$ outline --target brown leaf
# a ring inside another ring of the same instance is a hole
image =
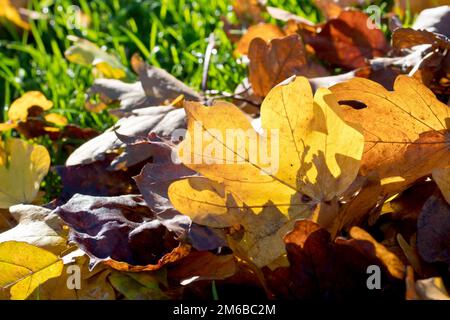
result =
[[[394,274],[398,276],[397,269],[398,261],[370,236],[361,230],[353,231],[355,237],[360,239],[352,239],[348,240],[340,238],[333,242],[329,233],[311,221],[303,220],[297,222],[293,231],[287,234],[285,238],[286,248],[290,264],[288,276],[283,270],[278,270],[289,277],[288,288],[290,297],[298,299],[344,301],[350,299],[358,300],[371,298],[399,299],[403,293],[401,281],[395,279],[388,270],[395,271]],[[382,290],[368,290],[366,282],[368,277],[367,268],[371,265],[378,265],[382,272]],[[391,267],[385,266],[390,263]]]
[[[168,276],[172,281],[176,281],[183,285],[189,284],[195,281],[208,280],[218,280],[225,279],[234,275],[237,271],[237,264],[234,255],[216,255],[206,251],[201,252],[193,252],[185,258],[181,260],[169,270]]]
[[[310,44],[314,49],[318,57],[328,62],[332,65],[349,69],[354,69],[367,65],[366,59],[369,59],[380,56],[384,56],[388,49],[388,45],[383,32],[379,29],[369,29],[367,22],[369,18],[365,13],[357,11],[343,11],[338,17],[327,22],[317,33],[307,32],[302,32],[306,44]]]
[[[446,263],[450,271],[450,206],[439,193],[430,197],[424,206],[417,222],[417,245],[420,256],[427,262],[441,262]]]
[[[247,55],[249,50],[249,46],[253,39],[260,38],[267,42],[273,39],[280,38],[285,36],[284,32],[277,26],[272,24],[265,23],[261,23],[256,25],[251,26],[241,38],[238,42],[235,51],[235,55]]]
[[[262,22],[264,21],[262,14],[265,10],[264,6],[263,1],[259,0],[233,0],[232,3],[233,9],[236,15],[240,22],[246,25],[250,25]]]
[[[249,50],[249,57],[250,61],[249,70],[249,79],[256,94],[260,96],[265,96],[274,86],[293,75],[300,75],[308,77],[324,76],[328,73],[318,65],[308,62],[304,46],[298,35],[291,35],[284,38],[278,39],[274,39],[268,44],[260,38],[252,40]]]

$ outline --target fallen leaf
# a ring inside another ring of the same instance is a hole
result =
[[[294,14],[285,10],[278,8],[268,6],[266,9],[272,18],[287,22],[290,20],[296,21],[294,22],[299,23],[303,23],[307,25],[313,26],[314,24],[310,21],[307,19]]]
[[[367,22],[369,18],[365,13],[358,11],[343,11],[338,17],[329,21],[317,32],[309,32],[304,29],[301,32],[303,36],[305,43],[311,45],[314,49],[318,58],[327,61],[332,65],[352,70],[358,68],[363,67],[367,65],[367,59],[371,59],[375,57],[384,56],[388,50],[388,46],[383,32],[379,29],[369,29]]]
[[[0,265],[0,287],[4,288],[10,286],[11,299],[16,300],[24,300],[40,285],[49,279],[57,277],[61,274],[63,267],[62,260],[53,254],[45,250],[26,243],[13,241],[0,243],[0,259],[2,263]]]
[[[151,66],[144,62],[140,56],[136,54],[132,56],[131,62],[133,69],[138,75],[143,88],[146,95],[153,105],[158,105],[175,99],[182,95],[183,95],[185,99],[192,100],[201,100],[200,94],[173,76],[163,69]]]
[[[88,164],[100,160],[104,160],[107,154],[126,147],[126,144],[117,137],[116,131],[124,136],[140,137],[145,138],[151,133],[164,137],[170,137],[175,130],[185,128],[185,113],[183,109],[178,109],[167,106],[162,106],[158,107],[151,107],[133,111],[129,116],[121,119],[111,128],[107,129],[104,133],[85,143],[72,153],[66,161],[66,166],[71,166],[83,164]]]
[[[67,248],[66,243],[67,231],[63,229],[62,220],[48,209],[41,207],[30,205],[16,205],[9,208],[12,215],[17,221],[17,226],[7,231],[0,234],[0,243],[10,241],[26,242],[33,245],[44,249],[57,255]]]
[[[221,280],[233,276],[237,271],[237,263],[234,255],[215,255],[210,252],[205,251],[203,252],[193,252],[185,258],[181,260],[169,270],[169,277],[174,281],[176,281],[183,285],[187,285],[195,281],[210,280]]]
[[[19,139],[12,138],[0,143],[0,149],[4,153],[3,163],[0,163],[0,208],[7,208],[15,204],[26,203],[31,203],[36,197],[42,180],[48,172],[50,165],[50,157],[48,151],[42,146],[29,144]]]
[[[169,198],[176,209],[189,216],[197,223],[220,228],[242,223],[246,231],[239,242],[251,253],[250,257],[259,267],[268,264],[283,254],[282,234],[287,231],[295,219],[310,215],[311,207],[323,201],[329,201],[344,192],[356,177],[363,148],[363,138],[360,132],[347,124],[340,118],[338,105],[330,91],[320,88],[313,97],[307,78],[293,77],[290,81],[279,85],[268,94],[261,107],[262,128],[278,133],[272,139],[279,149],[274,159],[278,165],[274,172],[258,159],[250,158],[249,145],[263,138],[257,135],[248,119],[239,109],[229,103],[218,102],[211,107],[205,107],[197,103],[184,103],[188,118],[188,133],[179,147],[179,157],[186,166],[200,173],[205,177],[193,177],[172,183],[169,188]],[[250,133],[249,141],[245,142],[241,151],[232,150],[232,160],[225,157],[227,153],[226,130],[237,129]],[[194,129],[211,138],[199,142],[204,145],[196,146]],[[215,153],[206,152],[210,141],[215,141]],[[269,244],[272,250],[266,250]]]
[[[288,298],[307,300],[346,301],[350,299],[399,299],[403,293],[398,290],[396,286],[404,279],[397,279],[388,271],[389,265],[396,276],[400,276],[399,269],[402,264],[389,253],[369,235],[360,229],[352,229],[356,239],[349,239],[337,238],[334,242],[327,231],[311,221],[304,220],[296,222],[294,230],[285,236],[286,248],[290,264],[288,271],[284,276],[286,281]],[[383,292],[380,296],[380,290],[367,290],[367,283],[368,274],[367,268],[372,265],[379,266],[382,272],[381,276],[383,280],[381,284]],[[282,267],[275,272],[283,272]]]
[[[69,240],[76,243],[84,251],[88,254],[91,260],[91,268],[101,262],[121,271],[151,271],[156,270],[187,255],[190,250],[180,241],[183,237],[183,230],[187,229],[179,224],[184,222],[177,219],[165,219],[156,215],[150,211],[140,196],[130,195],[115,197],[95,197],[76,194],[64,205],[57,208],[54,212],[59,215],[70,228]]]
[[[319,65],[308,61],[303,43],[298,35],[292,35],[279,39],[274,39],[268,44],[260,38],[253,39],[250,44],[248,56],[250,61],[249,68],[249,79],[254,92],[260,96],[266,96],[271,89],[276,85],[293,75],[300,75],[309,78],[327,75],[327,71]]]
[[[98,265],[93,269],[89,271],[89,259],[80,249],[81,253],[74,257],[70,257],[74,252],[70,253],[62,258],[64,263],[64,267],[60,276],[49,280],[40,286],[35,290],[35,294],[30,296],[29,299],[36,295],[40,300],[113,300],[117,297],[113,288],[109,282],[109,277],[111,274],[112,269],[102,265]],[[74,278],[78,275],[80,276],[79,287],[75,287]],[[71,285],[70,289],[68,284]]]
[[[448,23],[450,22],[450,5],[444,5],[439,7],[432,8],[421,11],[413,24],[412,28],[416,30],[425,30],[430,32],[437,33],[444,35],[449,38],[450,36],[450,31],[448,27]],[[445,1],[440,1],[444,4]]]
[[[400,76],[395,80],[394,91],[389,91],[377,83],[361,78],[357,78],[333,86],[331,90],[343,106],[343,117],[348,121],[361,124],[364,130],[366,145],[361,167],[362,174],[366,175],[372,172],[376,172],[381,180],[390,177],[403,177],[402,181],[382,186],[386,194],[393,195],[420,178],[431,174],[433,169],[449,165],[449,152],[448,143],[450,136],[445,124],[450,114],[449,108],[437,100],[431,91],[416,80],[406,76]],[[363,107],[355,109],[350,106],[354,101],[362,103]]]
[[[433,170],[432,173],[433,178],[436,183],[441,191],[447,202],[450,204],[450,168],[448,167],[446,168],[442,168]]]
[[[127,273],[114,271],[108,278],[114,288],[125,296],[126,300],[164,300],[170,298],[160,289],[160,275],[155,275],[152,273]]]
[[[237,44],[235,51],[234,50],[235,55],[248,55],[249,48],[251,43],[253,39],[260,38],[267,42],[271,41],[272,39],[281,38],[285,36],[284,32],[277,26],[272,24],[264,23],[259,24],[250,26],[243,36],[240,39]]]
[[[412,1],[408,0],[395,0],[395,4],[397,9],[402,11],[403,13],[409,10],[411,14],[415,14],[419,13],[423,10],[434,7],[448,5],[448,1],[446,0],[416,0]]]
[[[10,121],[16,122],[21,121],[26,122],[31,108],[39,108],[42,112],[50,109],[53,107],[53,103],[47,99],[41,92],[37,91],[29,91],[24,94],[13,102],[8,110],[8,117]],[[36,112],[35,110],[31,112]]]
[[[64,54],[67,60],[74,63],[86,66],[94,66],[99,71],[101,75],[107,78],[122,79],[127,77],[127,71],[118,58],[113,55],[108,53],[100,48],[95,44],[85,39],[84,39],[71,35],[67,38],[75,43],[65,51]]]
[[[450,300],[450,296],[447,292],[444,284],[442,278],[436,277],[414,281],[414,273],[411,267],[408,267],[408,274],[406,280],[406,300]]]
[[[446,264],[450,271],[450,206],[440,194],[437,194],[430,197],[424,206],[417,222],[417,246],[419,254],[425,261],[430,263],[437,262],[442,262]]]

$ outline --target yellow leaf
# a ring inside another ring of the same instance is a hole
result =
[[[40,285],[52,278],[57,277],[61,274],[63,267],[63,262],[55,255],[45,250],[26,243],[13,241],[0,243],[0,287],[4,288],[10,286],[11,299],[16,300],[21,300],[25,299]]]
[[[31,145],[19,139],[9,139],[4,142],[0,142],[0,154],[3,153],[3,161],[0,161],[0,208],[7,208],[15,204],[26,203],[31,203],[36,197],[42,180],[49,170],[50,164],[50,157],[48,152],[45,147],[38,145]]]
[[[30,27],[28,23],[22,19],[18,11],[17,7],[13,5],[10,0],[0,0],[0,18],[4,18],[15,24],[17,26],[23,29],[28,30],[29,30]]]
[[[47,122],[51,122],[51,123],[62,127],[67,125],[68,123],[68,122],[67,118],[59,114],[53,113],[51,113],[46,115],[45,114],[44,118]]]
[[[16,123],[12,123],[9,122],[5,123],[0,123],[0,132],[5,131],[7,131],[13,129],[17,127],[17,124]]]
[[[435,169],[432,173],[433,178],[448,203],[450,204],[450,167],[446,167],[448,168]]]
[[[71,35],[69,39],[76,43],[65,51],[65,57],[70,61],[77,64],[88,66],[93,65],[104,77],[108,78],[121,79],[126,77],[126,69],[116,57],[103,50],[93,43],[85,39],[79,38]]]
[[[30,108],[34,107],[38,107],[44,111],[52,108],[53,104],[51,101],[47,100],[45,96],[41,92],[37,91],[31,91],[27,92],[19,98],[14,101],[11,105],[8,111],[8,117],[10,121],[16,122],[21,121],[26,122]]]
[[[188,121],[188,133],[178,149],[178,156],[186,166],[200,173],[204,177],[192,177],[172,183],[169,188],[169,197],[176,209],[189,216],[197,223],[217,227],[223,227],[241,224],[246,231],[238,242],[257,266],[267,265],[284,253],[283,235],[290,229],[295,219],[309,216],[315,204],[330,200],[342,194],[356,178],[364,146],[363,133],[341,120],[338,103],[329,90],[319,89],[314,98],[308,80],[300,77],[293,77],[270,91],[261,107],[262,132],[256,133],[247,117],[234,105],[220,101],[209,108],[195,102],[184,103]]]
[[[404,188],[420,178],[431,174],[433,169],[450,165],[450,133],[447,127],[446,123],[450,117],[450,109],[436,98],[432,91],[416,80],[405,75],[397,76],[393,91],[389,91],[379,84],[368,79],[358,78],[332,86],[331,90],[342,103],[343,115],[344,119],[350,122],[359,124],[363,127],[366,144],[360,172],[365,176],[375,173],[384,182],[383,189],[388,196],[401,192]],[[352,108],[353,102],[357,103],[364,108]]]

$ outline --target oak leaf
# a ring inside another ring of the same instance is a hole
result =
[[[450,135],[447,125],[450,114],[450,109],[438,100],[431,91],[416,80],[407,76],[398,76],[394,85],[394,91],[389,91],[380,85],[367,79],[357,78],[335,85],[330,89],[344,106],[343,118],[348,121],[361,124],[364,130],[366,144],[361,169],[363,176],[375,171],[381,180],[386,194],[392,194],[397,193],[416,180],[432,173],[433,169],[448,166],[450,161]],[[363,104],[363,108],[354,108],[350,107],[355,101]]]
[[[169,189],[169,197],[176,209],[192,218],[194,222],[216,227],[224,227],[242,224],[247,232],[239,239],[250,257],[260,266],[268,264],[283,254],[282,234],[287,232],[297,218],[309,216],[311,207],[323,201],[330,201],[345,191],[356,177],[363,148],[363,137],[359,130],[341,120],[338,103],[328,89],[319,89],[313,97],[308,80],[302,77],[292,78],[271,90],[261,106],[261,127],[269,132],[277,132],[277,137],[266,138],[278,166],[273,172],[261,161],[261,157],[254,159],[249,156],[257,154],[258,149],[251,150],[251,144],[261,142],[265,137],[256,133],[250,122],[238,108],[228,103],[218,102],[211,107],[205,107],[198,103],[187,102],[184,107],[188,116],[188,133],[185,139],[179,146],[179,157],[187,167],[199,172],[204,177],[193,177],[172,183]],[[232,149],[233,163],[227,162],[226,155],[230,150],[226,140],[226,131],[232,129],[249,133],[250,139],[243,144],[243,148],[237,151]],[[210,139],[195,141],[195,129]],[[211,154],[207,151],[212,140],[217,151]],[[207,155],[199,161],[191,161],[200,155]],[[271,245],[271,250],[267,250],[267,245]]]
[[[293,75],[303,76],[310,78],[328,75],[327,71],[319,65],[307,60],[306,51],[302,41],[298,35],[292,35],[279,39],[274,39],[268,44],[260,38],[253,39],[250,44],[248,56],[250,61],[249,68],[249,79],[252,85],[253,91],[260,96],[266,96],[269,91],[277,84]]]

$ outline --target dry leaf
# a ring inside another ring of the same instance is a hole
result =
[[[427,262],[431,263],[436,262],[442,262],[446,264],[450,271],[450,206],[440,194],[437,194],[430,197],[428,201],[426,202],[418,219],[417,226],[417,245],[420,256]]]
[[[358,11],[343,11],[338,17],[327,22],[319,32],[309,32],[303,28],[302,32],[305,42],[313,47],[318,57],[328,62],[332,65],[352,70],[358,68],[363,67],[367,65],[367,59],[371,59],[375,57],[384,56],[389,48],[383,33],[380,29],[369,29],[367,22],[369,18],[365,13]]]
[[[336,85],[330,89],[342,104],[346,104],[343,111],[344,118],[348,121],[361,124],[364,130],[366,145],[361,167],[362,174],[366,175],[372,172],[376,172],[381,180],[393,177],[400,177],[397,182],[385,184],[383,187],[386,193],[391,194],[397,193],[416,180],[430,174],[433,169],[448,166],[450,161],[448,144],[450,137],[446,122],[450,115],[450,108],[438,101],[432,92],[417,81],[406,76],[399,76],[394,85],[394,91],[388,91],[380,85],[369,80],[358,78]],[[362,103],[364,108],[352,109],[353,102]]]
[[[197,103],[185,103],[185,109],[188,115],[188,130],[189,134],[179,146],[179,156],[186,166],[200,173],[204,176],[185,179],[173,183],[169,188],[169,197],[176,209],[192,218],[194,222],[216,227],[225,227],[243,223],[245,232],[239,243],[257,265],[262,266],[271,262],[283,254],[282,235],[289,230],[296,218],[310,215],[310,206],[325,201],[329,201],[346,190],[356,177],[363,148],[363,136],[358,130],[348,125],[340,118],[338,103],[327,89],[320,89],[313,98],[308,79],[295,78],[274,88],[265,99],[261,108],[262,120],[262,128],[278,133],[277,140],[273,140],[279,149],[277,171],[271,173],[269,168],[257,159],[249,159],[250,142],[256,142],[263,137],[257,135],[249,121],[243,113],[233,105],[221,101],[210,107],[205,107]],[[245,142],[242,152],[232,151],[238,162],[227,163],[225,156],[227,143],[224,138],[228,129],[238,129],[247,132],[254,132],[249,141]],[[201,130],[215,141],[216,153],[200,153],[208,156],[197,162],[191,162],[198,154],[199,149],[205,151],[210,141],[203,141],[203,145],[195,147],[194,135],[201,121]]]
[[[86,66],[94,66],[99,71],[101,75],[107,78],[120,79],[126,78],[127,72],[125,68],[121,63],[119,59],[113,55],[108,53],[100,48],[95,44],[87,40],[72,35],[67,38],[75,43],[65,51],[64,56],[70,61],[74,63]]]
[[[259,23],[264,21],[262,14],[265,10],[264,5],[261,0],[233,0],[232,3],[233,9],[236,15],[240,22],[249,25]]]
[[[182,244],[183,234],[189,224],[189,219],[182,220],[160,217],[151,212],[140,196],[126,195],[118,197],[95,197],[76,194],[67,204],[57,208],[54,212],[60,216],[71,229],[69,239],[76,244],[91,257],[91,268],[101,262],[121,271],[149,271],[156,270],[169,263],[179,260],[189,253],[189,248]]]
[[[446,200],[450,205],[450,168],[448,167],[446,168],[436,169],[432,171],[432,175],[434,180],[439,187],[443,196],[444,196]]]
[[[3,153],[3,159],[0,163],[0,208],[7,208],[13,205],[23,203],[31,203],[36,197],[42,180],[48,172],[50,165],[50,157],[48,152],[45,147],[38,145],[31,145],[19,139],[12,138],[0,143],[0,149]]]
[[[284,32],[277,26],[272,24],[265,23],[261,23],[256,25],[251,26],[241,38],[238,42],[235,51],[235,55],[248,55],[249,48],[251,43],[253,39],[260,38],[267,42],[271,41],[272,39],[281,38],[285,36]]]
[[[61,274],[63,267],[63,262],[55,255],[45,250],[23,242],[9,241],[0,244],[0,255],[2,262],[0,265],[0,287],[3,288],[10,286],[11,299],[16,300],[24,300],[40,285],[49,279],[57,277]]]
[[[66,245],[67,231],[63,229],[63,225],[62,220],[48,209],[41,207],[30,205],[16,205],[9,208],[12,215],[17,221],[17,226],[7,231],[0,234],[0,242],[14,241],[25,242],[44,249],[58,255],[67,247]]]
[[[306,52],[303,43],[298,35],[292,35],[279,39],[274,39],[268,44],[260,38],[256,38],[251,42],[248,55],[250,60],[249,69],[249,79],[256,94],[260,96],[266,96],[271,89],[276,85],[293,75],[300,75],[310,78],[327,75],[326,70],[319,65],[307,61]]]

